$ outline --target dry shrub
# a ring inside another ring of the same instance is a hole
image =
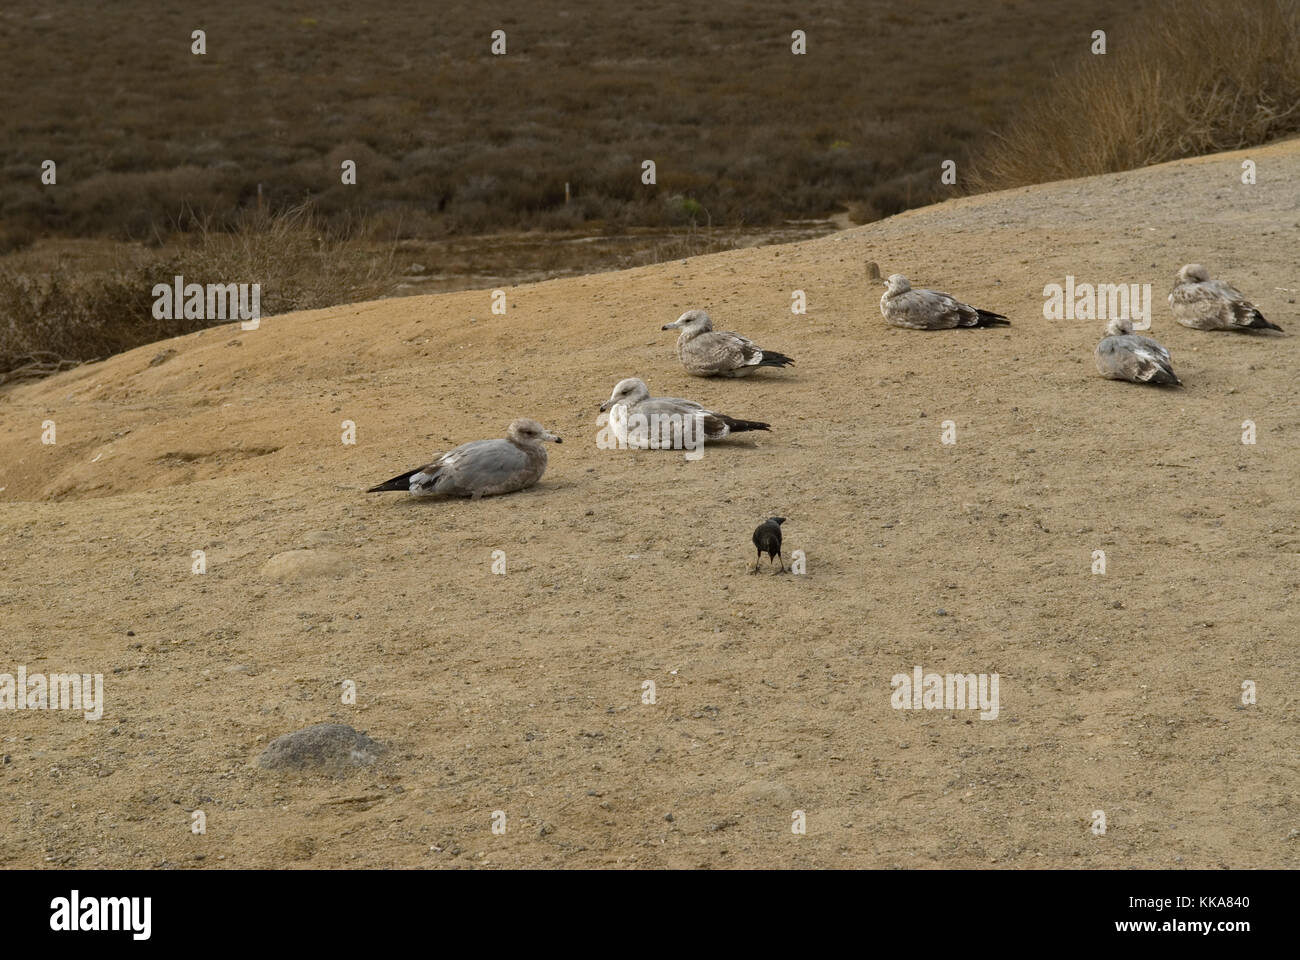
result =
[[[65,216],[70,234],[89,235],[102,231],[123,239],[141,239],[157,231],[174,227],[200,215],[235,207],[239,198],[233,173],[225,170],[185,165],[165,170],[91,173],[83,179],[76,178],[83,171],[66,163],[59,176],[70,180]]]
[[[372,299],[387,292],[396,275],[392,242],[376,248],[374,242],[383,239],[364,219],[353,219],[328,228],[319,221],[312,206],[304,204],[275,215],[262,216],[254,212],[243,212],[231,233],[201,229],[192,245],[176,258],[187,281],[261,283],[264,316]]]
[[[693,257],[736,249],[737,244],[734,238],[708,230],[690,230],[673,234],[655,243],[650,250],[638,254],[633,257],[633,264],[637,266]]]
[[[47,273],[19,272],[4,266],[0,274],[0,383],[49,373],[73,363],[99,359],[145,344],[210,326],[210,321],[180,318],[159,320],[153,316],[153,286],[183,275],[186,283],[260,283],[262,316],[353,302],[383,295],[392,287],[396,273],[393,244],[376,245],[372,232],[360,225],[344,233],[324,231],[308,207],[299,207],[275,216],[244,215],[231,233],[221,233],[200,227],[181,248],[154,252],[145,263],[124,263],[108,272],[78,273],[61,264]]]
[[[1131,169],[1179,158],[1258,145],[1300,129],[1300,3],[1295,0],[1243,0],[1234,4],[1209,0],[1162,0],[1129,21],[1127,28],[1109,33],[1106,55],[1087,55],[1075,69],[1057,77],[1046,95],[1018,117],[978,163],[975,181],[981,189],[994,189]]]

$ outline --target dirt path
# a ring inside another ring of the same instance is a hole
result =
[[[16,866],[1146,866],[1297,865],[1296,591],[1300,583],[1297,263],[1300,240],[1300,141],[1124,174],[959,200],[799,245],[753,249],[509,290],[509,314],[494,317],[486,291],[407,298],[269,319],[254,333],[224,328],[131,352],[0,396],[0,671],[103,673],[108,706],[98,722],[64,712],[0,711],[0,864]],[[565,436],[540,487],[477,503],[415,504],[361,490],[459,441],[498,434],[514,415],[531,415]],[[1090,359],[1102,322],[1043,320],[1043,284],[1077,280],[1153,283],[1155,328],[1188,388],[1166,393],[1097,379]],[[699,463],[668,453],[597,450],[595,413],[616,380],[635,374],[661,394],[693,396],[733,415],[771,421],[773,433],[712,448]],[[660,326],[691,305],[797,359],[796,368],[743,382],[702,381],[684,375]],[[1238,282],[1287,336],[1216,336],[1175,326],[1163,301],[1175,270],[1193,259]],[[269,739],[314,722],[346,721],[391,747],[383,761],[344,780],[286,777],[252,765]],[[1012,316],[1010,329],[920,335],[883,326],[865,261]],[[891,709],[891,676],[924,670],[1000,675],[1000,715]],[[752,526],[769,513],[786,515],[786,549],[806,552],[806,576],[747,575]],[[288,550],[313,550],[311,569],[287,578],[266,561]],[[1259,183],[1239,184],[1242,157],[1258,161]],[[807,316],[789,313],[793,289],[807,291]],[[343,680],[357,683],[357,706],[339,702]],[[342,420],[357,423],[358,444],[340,443]],[[1240,704],[1244,680],[1258,684],[1258,704]],[[194,809],[207,814],[207,834],[189,832]],[[57,444],[40,444],[43,421],[56,422]],[[1257,424],[1258,443],[1241,444],[1243,420]],[[806,812],[807,835],[791,834],[794,810]],[[194,550],[206,551],[207,574],[191,574]],[[939,442],[945,420],[957,424],[957,444]],[[1106,551],[1107,574],[1092,574],[1093,551]],[[1106,814],[1105,836],[1090,832],[1094,810]],[[657,704],[641,704],[644,681],[655,682]],[[498,549],[509,572],[490,573]]]

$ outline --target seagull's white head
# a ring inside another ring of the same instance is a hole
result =
[[[1210,275],[1207,269],[1203,266],[1199,264],[1187,264],[1180,269],[1177,275],[1177,284],[1206,282],[1210,280]]]
[[[893,296],[910,291],[911,287],[909,280],[903,274],[891,274],[885,282],[886,286],[886,296]]]
[[[517,444],[532,444],[544,442],[562,443],[560,436],[548,432],[542,425],[533,420],[526,418],[519,418],[510,424],[507,431],[507,439]]]
[[[694,335],[712,330],[711,320],[707,312],[701,309],[693,309],[685,312],[675,321],[663,326],[664,330],[681,328],[684,332]]]
[[[1106,336],[1116,336],[1132,334],[1134,330],[1133,325],[1131,320],[1126,318],[1113,318],[1109,322],[1106,328]]]
[[[600,410],[605,411],[618,404],[634,404],[649,398],[649,391],[645,382],[637,378],[627,378],[616,384],[612,392],[610,399],[601,405]]]

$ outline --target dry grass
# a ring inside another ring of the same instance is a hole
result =
[[[187,282],[261,284],[262,316],[367,299],[387,291],[396,273],[391,244],[359,243],[357,235],[326,231],[306,206],[274,216],[244,215],[228,234],[200,226],[187,235],[186,246],[128,260],[124,253],[112,269],[89,272],[59,262],[43,273],[0,266],[0,383],[46,375],[75,363],[102,358],[147,343],[208,327],[210,321],[180,318],[159,320],[153,316],[153,287],[181,274]]]
[[[189,226],[191,210],[222,230],[255,203],[258,184],[273,211],[312,199],[321,221],[335,226],[358,216],[382,218],[405,238],[430,239],[501,231],[764,226],[830,215],[851,204],[862,221],[952,196],[959,188],[939,183],[940,163],[952,158],[963,172],[971,144],[1023,100],[1025,87],[1078,46],[1093,24],[1117,22],[1137,0],[1001,0],[975,5],[945,0],[828,0],[807,11],[761,0],[667,1],[651,5],[582,3],[566,10],[528,0],[446,0],[433,10],[401,0],[370,0],[363,9],[333,0],[231,0],[202,10],[130,0],[88,7],[72,0],[7,0],[0,15],[0,141],[7,147],[0,165],[0,219],[16,231],[0,245],[21,246],[26,235],[142,239]],[[58,185],[41,186],[38,167],[44,158],[58,161]],[[508,32],[508,55],[490,56],[489,35],[497,27]],[[808,53],[792,56],[789,37],[795,28],[807,31]],[[190,54],[190,31],[207,30],[208,55]],[[340,162],[357,161],[357,185],[340,183]],[[657,161],[658,184],[642,185],[640,163]],[[32,83],[59,63],[57,82]]]
[[[1294,0],[1244,0],[1232,4],[1210,0],[1162,0],[1118,29],[1108,31],[1108,53],[1087,56],[1076,67],[1058,77],[1047,96],[1033,103],[991,147],[978,165],[977,184],[986,190],[1125,170],[1190,156],[1257,145],[1300,130],[1300,4]]]

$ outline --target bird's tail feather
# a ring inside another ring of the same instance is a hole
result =
[[[1010,325],[1009,319],[1002,315],[976,308],[976,311],[978,315],[977,326],[982,327],[1001,325]]]
[[[760,361],[759,366],[763,366],[782,367],[794,364],[794,360],[787,356],[778,352],[764,350]]]
[[[1267,320],[1258,310],[1254,310],[1251,316],[1251,320],[1247,327],[1251,329],[1269,329],[1282,331],[1281,327]]]
[[[770,425],[764,422],[741,420],[725,416],[719,416],[719,418],[728,428],[729,432],[735,433],[740,432],[761,430],[770,431]]]
[[[381,484],[368,489],[366,492],[409,491],[409,482],[411,477],[421,470],[415,469],[390,479]]]

